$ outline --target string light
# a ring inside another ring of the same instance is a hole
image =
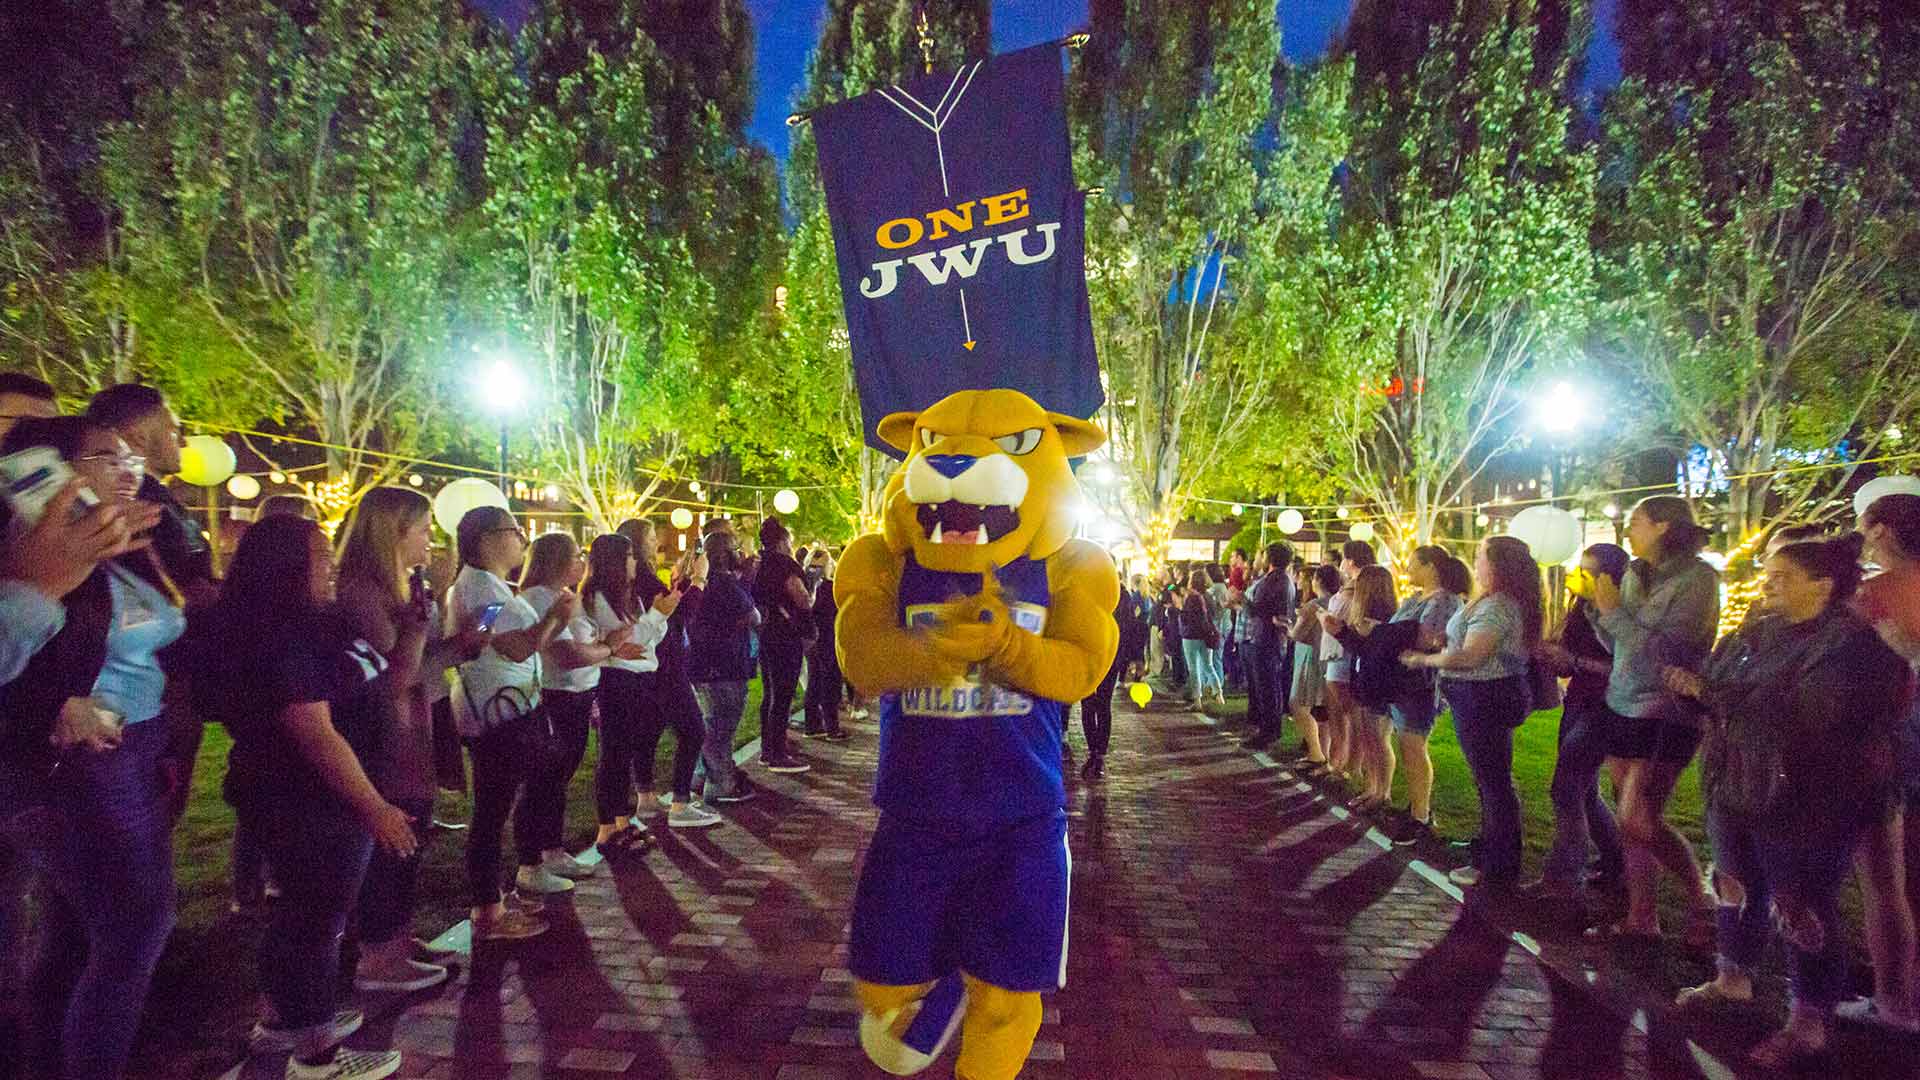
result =
[[[1758,574],[1725,585],[1726,596],[1721,608],[1716,637],[1723,637],[1743,624],[1751,608],[1760,598],[1763,580]],[[1763,542],[1766,533],[1757,532],[1750,535],[1728,554],[1726,565],[1729,571],[1737,571],[1749,567],[1752,558]]]
[[[309,499],[317,509],[321,526],[330,539],[334,537],[353,505],[352,476],[344,474],[336,478],[317,483],[307,482],[305,486]]]

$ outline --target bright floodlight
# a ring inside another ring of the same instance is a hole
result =
[[[495,359],[478,380],[478,387],[482,400],[489,411],[499,415],[504,415],[519,410],[525,403],[527,387],[518,370],[505,359]]]
[[[1561,380],[1537,396],[1533,404],[1533,420],[1536,427],[1553,434],[1564,434],[1583,426],[1588,419],[1586,398],[1570,383]]]

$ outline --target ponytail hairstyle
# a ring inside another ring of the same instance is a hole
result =
[[[1835,539],[1823,541],[1805,541],[1789,544],[1776,551],[1775,557],[1789,558],[1814,580],[1828,580],[1833,584],[1827,605],[1828,609],[1844,604],[1852,598],[1860,583],[1863,573],[1860,562],[1865,537],[1858,533],[1849,533]]]
[[[1361,568],[1353,582],[1353,606],[1358,615],[1377,621],[1385,621],[1393,618],[1397,605],[1393,576],[1384,566],[1370,565]]]
[[[1711,535],[1708,529],[1699,524],[1688,501],[1676,495],[1653,495],[1640,500],[1633,512],[1644,512],[1650,520],[1669,526],[1660,541],[1661,556],[1659,561],[1663,562],[1695,556],[1704,549]]]
[[[1877,525],[1887,526],[1900,553],[1909,559],[1920,559],[1920,495],[1906,494],[1893,494],[1880,497],[1870,504],[1861,517],[1862,528],[1870,528]]]
[[[1470,595],[1474,588],[1472,571],[1464,561],[1449,553],[1441,551],[1442,559],[1436,564],[1439,585],[1442,590],[1455,596],[1464,598]]]
[[[564,576],[578,553],[578,545],[571,536],[564,532],[550,532],[536,538],[529,547],[520,582],[522,588],[542,586],[550,588],[573,588],[577,583],[564,580]]]
[[[635,618],[634,581],[628,570],[627,560],[634,555],[634,546],[628,538],[617,533],[599,535],[592,541],[588,551],[588,572],[581,589],[582,601],[589,603],[594,595],[603,595],[614,614],[623,621],[631,621]]]
[[[346,525],[338,563],[338,575],[341,580],[362,580],[376,585],[396,605],[405,604],[409,597],[408,574],[411,567],[402,564],[399,546],[402,535],[425,519],[431,511],[431,504],[427,497],[409,488],[390,486],[378,486],[367,492],[356,505]]]
[[[1518,608],[1522,617],[1524,642],[1530,650],[1540,642],[1543,630],[1544,606],[1539,569],[1527,544],[1514,536],[1500,535],[1486,538],[1483,544],[1492,572],[1493,581],[1487,593],[1474,597],[1475,604],[1493,594],[1506,595]]]

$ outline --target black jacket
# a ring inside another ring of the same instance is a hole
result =
[[[1369,635],[1361,635],[1350,625],[1345,626],[1336,638],[1354,661],[1353,693],[1362,706],[1373,712],[1383,712],[1393,703],[1421,693],[1432,693],[1423,671],[1405,667],[1398,659],[1402,653],[1416,648],[1421,627],[1419,620],[1378,623]]]
[[[149,473],[143,478],[138,494],[139,500],[156,504],[161,507],[161,519],[152,531],[152,549],[176,584],[184,589],[198,583],[214,581],[211,549],[199,527],[163,483]]]

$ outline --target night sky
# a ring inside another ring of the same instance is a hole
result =
[[[788,147],[785,119],[804,79],[807,58],[817,36],[826,0],[748,0],[757,38],[757,98],[750,134],[784,162]],[[1062,36],[1086,23],[1086,0],[995,0],[992,12],[995,51],[1007,51]],[[1353,0],[1278,0],[1283,49],[1290,60],[1312,59],[1324,50],[1346,18]],[[1586,84],[1588,91],[1608,86],[1619,79],[1618,50],[1611,33],[1617,0],[1597,0],[1596,15],[1600,30],[1589,56]],[[473,0],[476,7],[517,23],[535,0]]]

